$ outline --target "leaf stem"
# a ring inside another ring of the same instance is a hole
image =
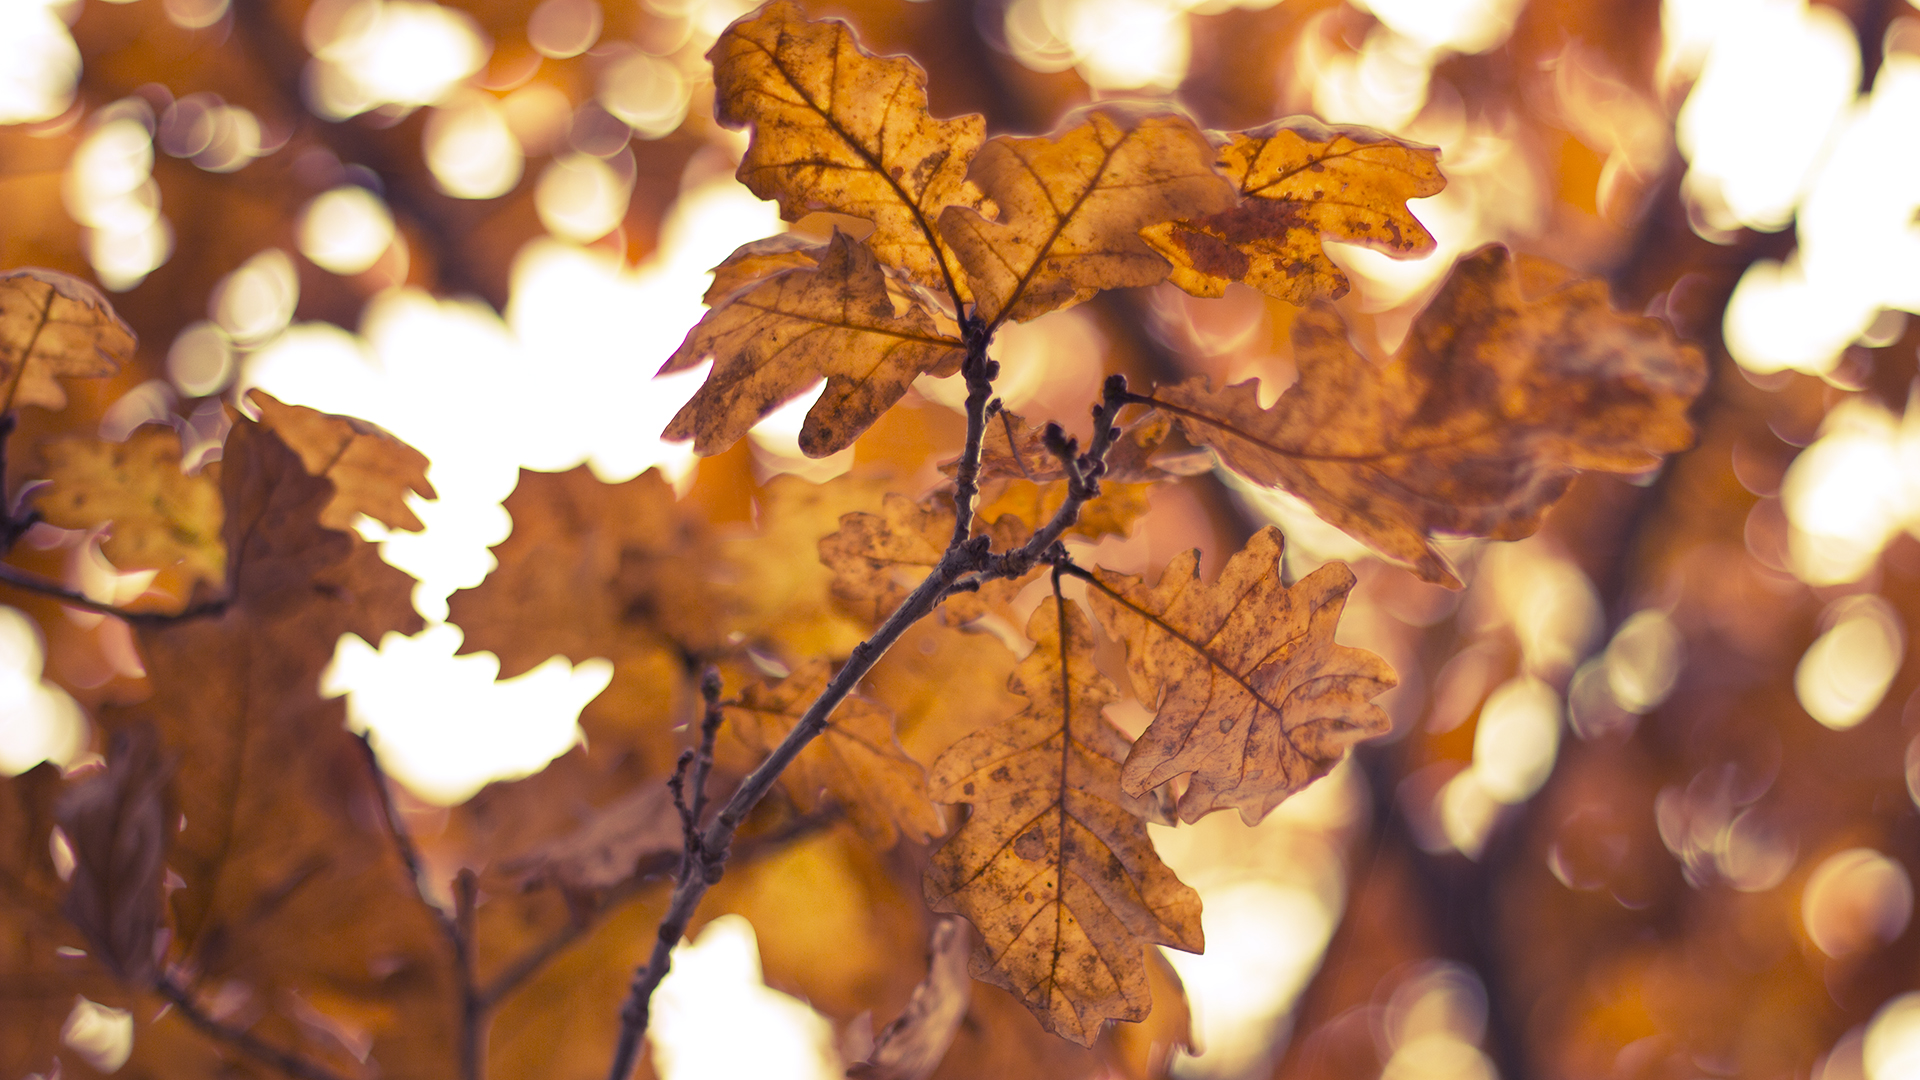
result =
[[[185,988],[164,976],[155,984],[155,990],[169,1001],[191,1025],[210,1037],[230,1045],[244,1054],[269,1065],[298,1080],[345,1080],[340,1075],[297,1054],[269,1044],[246,1030],[217,1020],[202,1010]]]

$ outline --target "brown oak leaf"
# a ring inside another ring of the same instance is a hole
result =
[[[1196,952],[1203,948],[1199,897],[1159,860],[1147,835],[1140,802],[1122,793],[1119,771],[1127,740],[1101,713],[1117,692],[1094,667],[1092,630],[1084,614],[1056,594],[1037,608],[1026,629],[1037,646],[1016,669],[1009,687],[1031,703],[1021,714],[959,740],[938,759],[928,780],[935,800],[973,804],[972,816],[935,854],[924,879],[930,908],[964,915],[985,939],[970,963],[974,976],[1015,993],[1049,1031],[1089,1046],[1109,1019],[1138,1021],[1152,1006],[1145,946],[1156,943]]]
[[[980,479],[987,480],[1003,478],[1045,482],[1066,479],[1067,472],[1059,456],[1045,445],[1044,429],[1031,427],[1020,415],[1001,409],[988,419],[981,447]],[[1104,481],[1137,482],[1158,480],[1182,474],[1182,470],[1169,471],[1152,460],[1170,434],[1171,422],[1165,415],[1151,413],[1132,424],[1115,437],[1105,459]],[[940,470],[950,476],[957,472],[958,460],[944,463]]]
[[[262,425],[273,431],[298,454],[309,474],[328,478],[335,485],[335,497],[323,513],[321,523],[333,529],[348,530],[362,513],[393,529],[419,531],[425,526],[404,500],[410,492],[430,500],[437,497],[426,475],[429,460],[422,453],[366,421],[322,413],[306,407],[285,404],[257,389],[248,395],[260,412]]]
[[[992,327],[1009,318],[1022,321],[1089,299],[1101,289],[1151,285],[1165,279],[1170,266],[1137,235],[1143,227],[1166,221],[1199,218],[1229,208],[1235,201],[1233,186],[1213,168],[1214,148],[1188,118],[1160,107],[1106,103],[1072,116],[1057,135],[1038,137],[996,136],[978,151],[969,174],[999,208],[997,220],[967,206],[953,205],[942,211],[938,226],[967,272],[978,317]]]
[[[216,587],[224,582],[227,551],[221,536],[225,517],[216,466],[188,475],[181,469],[182,447],[176,431],[151,425],[139,428],[123,443],[79,435],[62,436],[40,444],[38,472],[51,482],[33,493],[34,506],[48,523],[67,529],[88,529],[111,524],[111,532],[101,548],[119,570],[162,569],[181,563],[189,581],[203,582]]]
[[[1403,348],[1383,367],[1357,353],[1336,310],[1322,304],[1301,312],[1292,329],[1300,380],[1262,411],[1253,380],[1217,391],[1202,377],[1154,390],[1153,401],[1172,415],[1190,440],[1214,448],[1226,465],[1258,483],[1280,486],[1303,498],[1325,519],[1392,558],[1406,561],[1427,581],[1459,585],[1429,539],[1435,532],[1515,539],[1530,535],[1579,470],[1641,473],[1694,440],[1686,409],[1705,383],[1706,368],[1700,351],[1677,341],[1665,323],[1610,310],[1605,282],[1586,279],[1533,298],[1524,295],[1507,249],[1493,244],[1465,258],[1415,323]]]
[[[942,491],[917,502],[891,492],[883,500],[880,514],[857,512],[844,515],[838,531],[819,540],[820,562],[833,572],[831,594],[836,605],[870,626],[878,626],[937,565],[953,535],[955,515],[951,496]],[[1001,613],[1013,596],[1039,571],[1038,567],[1024,576],[984,581],[977,590],[954,593],[946,598],[940,611],[949,625],[965,624],[990,612]],[[988,519],[983,515],[976,519],[976,533],[991,536],[991,550],[1000,554],[1026,543],[1034,527],[1014,515],[998,515],[982,529],[977,524]]]
[[[867,1058],[850,1066],[846,1074],[854,1080],[926,1080],[941,1064],[970,1008],[973,984],[968,974],[968,957],[971,950],[967,924],[957,917],[935,919],[930,936],[928,974],[915,988],[903,1011],[879,1033]]]
[[[846,24],[836,20],[809,21],[796,3],[779,0],[730,25],[707,54],[714,68],[716,118],[728,128],[753,127],[751,142],[736,175],[758,197],[778,200],[783,216],[790,222],[818,210],[869,219],[876,227],[868,242],[874,254],[919,285],[967,297],[935,224],[944,207],[980,207],[983,196],[967,177],[968,162],[984,138],[984,118],[976,114],[938,121],[928,114],[925,71],[905,57],[876,58],[858,45]]]
[[[56,378],[109,376],[133,356],[136,340],[131,328],[115,314],[110,303],[92,285],[65,273],[37,268],[23,268],[0,273],[0,382],[6,387],[0,397],[0,413],[31,404],[58,411],[66,406],[66,395]]]
[[[828,385],[806,416],[798,441],[808,456],[824,457],[847,447],[905,393],[919,374],[950,375],[958,371],[965,352],[958,340],[941,333],[931,313],[915,306],[898,315],[879,262],[865,246],[836,231],[815,269],[788,269],[730,297],[700,320],[659,373],[687,370],[712,357],[714,365],[704,385],[670,422],[662,436],[670,440],[694,439],[697,454],[712,454],[730,447],[763,417],[825,377]]]
[[[87,937],[94,954],[119,977],[138,986],[151,985],[157,974],[156,936],[163,923],[163,887],[167,850],[176,822],[167,788],[173,768],[159,750],[157,734],[143,723],[115,731],[105,769],[92,773],[63,793],[56,808],[57,821],[71,843],[75,863],[63,912]]]
[[[780,272],[791,269],[809,269],[817,267],[826,245],[796,233],[782,233],[744,244],[711,270],[713,281],[703,296],[703,302],[709,307],[716,307],[728,297],[755,283]]]
[[[924,770],[898,746],[891,713],[882,706],[850,694],[833,712],[824,731],[807,745],[779,777],[781,785],[802,811],[812,811],[824,791],[841,804],[856,827],[880,848],[891,847],[901,834],[918,844],[945,831],[940,811],[927,798]],[[750,684],[737,700],[723,707],[729,732],[755,754],[767,754],[783,741],[827,685],[834,667],[825,659],[812,659],[775,684]]]
[[[1229,283],[1242,282],[1272,296],[1298,304],[1346,295],[1350,282],[1323,250],[1324,238],[1354,243],[1403,258],[1434,251],[1435,239],[1406,207],[1406,200],[1437,194],[1446,184],[1438,168],[1439,149],[1404,142],[1362,126],[1327,126],[1309,117],[1292,117],[1249,131],[1233,133],[1219,155],[1219,166],[1238,188],[1239,203],[1210,216],[1151,224],[1141,236],[1174,266],[1168,280],[1194,296],[1220,297]]]
[[[1127,793],[1141,796],[1178,775],[1193,774],[1177,805],[1181,820],[1190,823],[1215,810],[1236,807],[1248,824],[1255,824],[1283,800],[1330,770],[1353,743],[1387,732],[1391,720],[1370,699],[1397,684],[1396,676],[1380,656],[1334,643],[1336,625],[1355,579],[1344,563],[1328,563],[1289,589],[1280,579],[1280,531],[1269,525],[1228,561],[1215,582],[1206,585],[1198,577],[1198,551],[1175,557],[1152,588],[1139,576],[1096,570],[1087,595],[1109,632],[1126,643],[1128,670],[1136,696],[1156,713],[1128,756],[1121,782]]]

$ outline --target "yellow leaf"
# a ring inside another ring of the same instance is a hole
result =
[[[858,511],[842,517],[839,530],[819,541],[820,562],[833,572],[832,595],[836,605],[873,627],[882,622],[937,565],[952,537],[956,517],[951,496],[941,491],[917,503],[901,495],[889,493],[883,501],[880,515]],[[983,582],[978,590],[953,594],[942,603],[942,615],[950,625],[964,624],[990,612],[999,613],[1039,568],[1024,576]],[[977,526],[988,518],[982,513],[976,520],[976,532],[992,536],[991,549],[1000,554],[1026,543],[1033,530],[1029,524],[1011,515],[996,516],[983,530]]]
[[[35,404],[54,411],[64,408],[67,397],[55,377],[95,377],[113,374],[132,357],[136,342],[133,332],[114,312],[110,303],[90,284],[61,272],[25,267],[0,274],[0,381],[5,389],[0,395],[0,413]]]
[[[878,261],[866,247],[836,231],[815,269],[796,268],[779,273],[731,297],[704,317],[661,369],[661,374],[689,369],[711,357],[715,363],[704,385],[670,422],[662,436],[670,440],[694,439],[696,453],[713,454],[731,446],[762,418],[824,377],[828,385],[808,413],[798,441],[808,456],[823,457],[845,448],[904,394],[918,374],[950,375],[958,371],[964,353],[960,341],[940,333],[932,315],[915,305],[898,316]]]
[[[1141,796],[1178,775],[1193,774],[1178,804],[1180,818],[1190,823],[1215,810],[1236,807],[1249,825],[1258,822],[1279,803],[1334,767],[1350,744],[1387,732],[1391,721],[1370,699],[1398,682],[1381,657],[1334,643],[1335,628],[1355,578],[1344,563],[1328,563],[1289,589],[1280,579],[1281,534],[1268,525],[1231,559],[1212,585],[1199,581],[1197,551],[1173,558],[1153,588],[1137,576],[1096,569],[1088,596],[1109,632],[1126,642],[1129,672],[1137,698],[1156,710],[1154,719],[1132,748],[1121,780],[1125,792]]]
[[[1170,266],[1137,235],[1143,227],[1171,220],[1202,217],[1234,205],[1234,189],[1213,167],[1214,150],[1203,134],[1183,115],[1150,106],[1102,104],[1077,115],[1053,137],[995,137],[978,152],[969,175],[998,206],[999,218],[993,221],[974,208],[956,205],[943,210],[938,225],[967,272],[978,317],[992,327],[1010,318],[1021,321],[1086,300],[1102,289],[1151,285],[1165,279]]]
[[[977,114],[937,121],[927,112],[925,71],[904,57],[876,58],[857,45],[847,25],[836,20],[808,21],[797,4],[778,0],[728,27],[707,55],[713,65],[717,118],[727,127],[753,126],[752,140],[736,175],[758,197],[778,200],[783,216],[792,222],[815,210],[841,213],[873,221],[876,230],[867,241],[876,255],[917,284],[967,298],[935,224],[944,207],[980,207],[982,194],[967,180],[967,164],[984,137],[984,119]]]
[[[797,233],[782,233],[743,245],[712,269],[713,281],[703,296],[703,302],[710,307],[716,307],[729,296],[772,275],[788,269],[809,269],[817,267],[826,246]]]
[[[424,454],[365,421],[322,413],[302,406],[287,405],[257,389],[250,392],[251,401],[259,408],[263,425],[278,434],[299,456],[310,475],[324,476],[335,485],[335,497],[321,517],[322,525],[347,530],[362,513],[391,528],[416,531],[426,527],[404,501],[410,492],[431,500],[437,496],[426,476],[428,461]]]
[[[1108,1019],[1140,1020],[1152,1007],[1145,947],[1156,942],[1195,952],[1202,948],[1199,897],[1158,860],[1138,812],[1141,805],[1121,792],[1119,763],[1127,741],[1101,714],[1116,695],[1111,683],[1094,669],[1092,632],[1084,614],[1056,594],[1038,607],[1027,629],[1037,646],[1015,671],[1010,687],[1031,703],[1021,714],[955,742],[936,763],[929,781],[935,799],[973,804],[973,814],[934,856],[925,878],[930,908],[963,915],[979,929],[985,944],[974,952],[972,974],[1019,996],[1047,1030],[1089,1046]]]
[[[1229,283],[1242,282],[1275,297],[1298,304],[1343,296],[1349,289],[1348,279],[1323,251],[1323,238],[1354,243],[1400,257],[1427,254],[1436,248],[1434,238],[1406,207],[1406,200],[1434,195],[1446,185],[1438,169],[1439,151],[1357,126],[1330,127],[1308,117],[1293,117],[1250,131],[1233,133],[1218,162],[1239,191],[1239,204],[1209,216],[1154,224],[1142,230],[1143,239],[1175,265],[1168,280],[1194,296],[1220,297]]]
[[[1506,249],[1495,244],[1462,260],[1390,363],[1377,366],[1354,350],[1338,312],[1322,304],[1301,313],[1292,331],[1300,380],[1262,411],[1254,381],[1214,391],[1203,377],[1155,390],[1152,401],[1170,412],[1190,440],[1213,448],[1227,465],[1258,483],[1280,486],[1306,500],[1320,516],[1389,556],[1410,563],[1425,580],[1459,585],[1428,539],[1439,532],[1511,539],[1529,535],[1578,470],[1639,473],[1693,442],[1687,409],[1706,381],[1705,360],[1657,320],[1612,312],[1603,281],[1583,280],[1534,299],[1524,296]]]
[[[111,533],[101,550],[119,570],[164,569],[182,562],[188,579],[218,588],[225,583],[226,549],[221,538],[224,511],[215,467],[190,475],[181,472],[181,443],[173,430],[143,425],[124,444],[72,434],[50,440],[40,445],[41,473],[51,482],[33,494],[35,506],[48,523],[67,529],[89,529],[111,523]]]

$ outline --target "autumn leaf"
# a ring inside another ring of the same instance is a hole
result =
[[[66,274],[38,268],[23,268],[0,273],[0,377],[6,389],[0,399],[0,413],[33,404],[55,411],[65,408],[67,396],[55,378],[109,376],[132,357],[136,343],[132,329],[114,313],[111,305],[92,285]]]
[[[1050,137],[997,136],[978,151],[969,174],[999,209],[997,220],[962,204],[946,208],[939,218],[940,231],[963,264],[974,297],[975,315],[991,327],[1010,318],[1021,321],[1089,299],[1102,289],[1151,285],[1165,279],[1170,266],[1137,235],[1142,228],[1169,220],[1199,218],[1233,205],[1233,187],[1213,169],[1214,148],[1188,118],[1160,107],[1106,103],[1070,117],[1059,133]]]
[[[694,439],[696,453],[712,454],[731,446],[762,418],[824,377],[828,385],[806,416],[798,441],[808,456],[823,457],[845,448],[903,395],[919,374],[952,375],[965,355],[959,341],[940,333],[931,314],[917,306],[897,315],[879,263],[866,247],[836,231],[815,269],[790,269],[731,297],[701,319],[659,373],[687,370],[712,357],[714,365],[704,385],[670,422],[661,437],[671,440]]]
[[[726,298],[759,281],[788,269],[811,269],[817,267],[827,246],[797,233],[783,233],[744,244],[711,270],[713,281],[703,296],[703,302],[710,307],[718,307]]]
[[[875,1037],[873,1048],[864,1060],[849,1067],[847,1075],[855,1080],[926,1080],[941,1063],[967,1015],[971,1000],[972,983],[968,973],[968,957],[971,950],[967,924],[959,918],[949,917],[935,920],[929,942],[928,974],[915,988],[904,1010]]]
[[[222,539],[224,509],[218,485],[218,468],[210,467],[190,475],[182,471],[180,438],[172,429],[148,425],[138,429],[123,443],[81,435],[65,435],[41,443],[36,471],[50,482],[32,494],[35,507],[48,523],[64,528],[87,530],[110,524],[111,530],[101,549],[118,570],[164,569],[181,562],[188,579],[217,587],[225,582],[227,551]]]
[[[1332,769],[1350,745],[1390,730],[1390,719],[1369,699],[1397,684],[1392,670],[1377,655],[1334,643],[1335,628],[1355,578],[1344,563],[1328,563],[1289,589],[1280,579],[1281,536],[1271,525],[1257,533],[1209,585],[1199,580],[1197,551],[1173,558],[1153,587],[1137,576],[1096,569],[1087,596],[1108,631],[1125,642],[1134,694],[1156,714],[1127,757],[1120,783],[1129,795],[1141,796],[1178,775],[1193,774],[1177,805],[1181,819],[1190,823],[1215,810],[1234,807],[1253,825],[1287,797]]]
[[[248,398],[260,411],[262,425],[274,432],[297,453],[310,475],[324,476],[335,485],[335,497],[321,517],[322,525],[339,530],[348,530],[362,513],[393,529],[417,531],[425,527],[404,499],[411,493],[430,500],[437,496],[426,476],[428,461],[424,454],[375,426],[353,418],[326,414],[306,407],[285,404],[255,388]]]
[[[677,862],[683,840],[682,823],[665,782],[654,782],[600,808],[573,830],[555,838],[528,854],[507,861],[503,869],[521,879],[523,885],[540,880],[571,891],[610,888],[631,878],[644,861],[670,855]]]
[[[900,834],[916,844],[943,833],[945,826],[938,809],[928,801],[923,769],[899,748],[891,714],[880,705],[851,694],[834,711],[823,733],[808,744],[780,776],[780,783],[802,812],[814,810],[823,791],[845,808],[849,818],[878,848],[891,847]],[[735,701],[724,708],[728,730],[750,750],[764,756],[780,744],[826,687],[834,666],[824,659],[813,659],[775,684],[750,684]]]
[[[935,121],[927,111],[925,72],[909,58],[876,58],[858,45],[847,25],[836,20],[809,21],[797,4],[778,0],[728,27],[707,55],[714,68],[716,116],[723,125],[736,128],[752,125],[752,139],[736,175],[758,197],[778,200],[783,216],[792,222],[815,210],[842,213],[872,221],[876,229],[868,241],[874,253],[921,286],[950,292],[960,287],[935,224],[944,207],[980,207],[982,195],[967,178],[967,164],[984,137],[984,119],[977,114]]]
[[[118,976],[138,986],[150,985],[158,975],[157,932],[162,926],[163,883],[167,850],[176,822],[167,788],[173,769],[160,753],[154,729],[141,724],[116,731],[105,769],[89,775],[64,793],[56,808],[57,821],[72,845],[74,866],[62,912],[86,935],[95,955]]]
[[[1101,714],[1117,693],[1093,665],[1093,637],[1085,615],[1056,594],[1036,610],[1027,628],[1037,647],[1016,669],[1009,687],[1030,701],[1025,712],[957,741],[936,763],[928,781],[935,800],[970,803],[973,815],[935,854],[924,880],[930,908],[963,915],[979,929],[985,942],[972,957],[972,974],[1019,996],[1047,1030],[1089,1046],[1108,1019],[1140,1020],[1152,1006],[1144,946],[1161,943],[1197,953],[1202,947],[1199,897],[1159,861],[1132,800],[1120,790],[1120,767],[1127,741]]]
[[[1506,248],[1493,244],[1464,259],[1413,326],[1406,343],[1389,363],[1377,366],[1354,350],[1338,312],[1324,305],[1302,312],[1292,331],[1300,380],[1262,411],[1254,381],[1214,391],[1204,376],[1155,390],[1151,402],[1170,412],[1190,440],[1213,448],[1228,466],[1258,483],[1280,486],[1306,500],[1323,518],[1391,557],[1410,563],[1426,581],[1459,584],[1429,540],[1436,532],[1513,539],[1529,535],[1579,470],[1640,473],[1693,442],[1686,410],[1706,381],[1700,351],[1676,341],[1663,322],[1611,311],[1604,282],[1584,280],[1537,297],[1524,296]]]
[[[1066,479],[1067,471],[1059,456],[1046,446],[1044,430],[1032,427],[1021,415],[1002,409],[988,419],[982,442],[979,475],[981,479],[1020,479],[1041,483]],[[1115,437],[1106,457],[1102,479],[1126,482],[1153,481],[1186,474],[1187,469],[1168,470],[1153,460],[1171,430],[1171,423],[1164,415],[1150,414],[1129,425]],[[957,461],[942,464],[942,472],[952,476],[957,469]]]
[[[1350,286],[1344,273],[1325,255],[1323,239],[1354,243],[1401,258],[1431,253],[1435,240],[1405,206],[1407,200],[1437,194],[1446,184],[1438,169],[1439,151],[1358,126],[1327,126],[1309,117],[1293,117],[1250,131],[1234,133],[1220,152],[1219,164],[1239,192],[1238,204],[1209,216],[1150,224],[1140,235],[1174,266],[1168,280],[1194,296],[1220,297],[1229,283],[1242,282],[1270,295],[1296,304],[1345,296]]]
[[[836,605],[871,627],[880,625],[940,561],[954,532],[955,512],[950,494],[940,491],[918,502],[893,492],[883,499],[880,513],[854,512],[842,517],[839,530],[819,541],[820,562],[834,573],[830,592]],[[1040,567],[1022,576],[982,582],[976,590],[954,593],[943,601],[941,612],[948,623],[958,625],[999,610],[1039,571]],[[985,514],[976,517],[975,535],[989,535],[992,552],[1003,553],[1024,544],[1032,535],[1034,525],[1013,515],[996,515],[989,525]]]

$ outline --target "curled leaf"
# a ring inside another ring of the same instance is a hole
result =
[[[101,548],[119,570],[164,569],[181,562],[188,579],[219,587],[225,580],[226,549],[221,537],[225,516],[215,468],[188,475],[181,470],[181,440],[172,429],[142,425],[124,443],[77,435],[61,436],[40,444],[38,472],[50,482],[32,494],[36,509],[48,523],[67,529],[90,529],[110,524],[111,532]]]
[[[1331,769],[1351,744],[1387,732],[1391,721],[1370,699],[1398,682],[1385,661],[1371,653],[1334,643],[1335,628],[1355,578],[1344,563],[1328,563],[1289,589],[1280,579],[1281,534],[1270,525],[1258,532],[1209,585],[1199,580],[1197,551],[1174,558],[1152,588],[1142,578],[1098,569],[1088,595],[1099,618],[1127,647],[1128,669],[1137,697],[1157,711],[1127,758],[1121,786],[1130,795],[1143,795],[1175,776],[1193,774],[1177,805],[1181,819],[1190,823],[1215,810],[1236,807],[1248,824],[1255,824],[1287,797]]]
[[[157,975],[156,935],[163,922],[163,881],[167,852],[176,820],[166,788],[174,767],[161,752],[159,739],[151,725],[138,724],[115,731],[106,768],[86,777],[63,794],[56,807],[56,819],[72,845],[74,866],[62,912],[85,934],[94,954],[119,977],[138,985],[149,985]]]
[[[392,529],[417,531],[426,527],[404,500],[410,492],[432,500],[436,494],[426,475],[429,462],[425,455],[381,429],[358,419],[327,414],[305,407],[285,404],[257,389],[249,396],[260,411],[262,425],[275,432],[300,458],[308,473],[332,480],[336,494],[321,518],[322,525],[339,530],[349,530],[358,516],[364,513]]]
[[[744,244],[711,270],[714,280],[702,298],[708,307],[717,307],[727,297],[774,274],[790,269],[809,269],[817,266],[826,246],[796,233],[783,233]]]
[[[1437,194],[1446,184],[1438,169],[1439,151],[1357,126],[1330,127],[1308,117],[1293,117],[1250,131],[1234,133],[1220,152],[1219,165],[1238,189],[1238,204],[1206,217],[1158,223],[1141,230],[1143,239],[1175,265],[1168,280],[1194,296],[1219,297],[1229,283],[1240,282],[1295,304],[1346,295],[1350,282],[1323,250],[1324,238],[1354,243],[1403,258],[1434,251],[1435,239],[1407,208],[1406,200]]]
[[[1037,646],[1016,669],[1009,686],[1031,704],[1017,716],[956,741],[937,761],[928,782],[936,800],[973,804],[972,816],[934,855],[924,880],[931,909],[962,914],[980,930],[984,941],[970,963],[973,975],[1018,995],[1047,1030],[1089,1046],[1108,1019],[1139,1021],[1152,1005],[1144,946],[1157,943],[1197,952],[1202,948],[1199,897],[1157,858],[1139,813],[1148,807],[1122,793],[1119,766],[1127,741],[1101,714],[1117,695],[1111,683],[1094,668],[1092,631],[1084,614],[1056,594],[1037,608],[1027,628]]]
[[[967,1014],[972,997],[972,982],[968,974],[969,937],[964,920],[953,917],[935,919],[930,937],[928,974],[915,988],[901,1014],[879,1033],[867,1058],[849,1067],[846,1074],[856,1080],[925,1080],[939,1067]]]
[[[59,411],[67,402],[57,377],[94,377],[110,375],[131,358],[137,341],[131,329],[116,315],[107,299],[90,284],[64,273],[37,268],[24,268],[0,273],[0,387],[0,413],[31,404]]]
[[[1464,259],[1413,325],[1406,343],[1389,363],[1377,366],[1355,351],[1337,310],[1323,304],[1301,313],[1292,330],[1300,380],[1262,411],[1254,381],[1215,391],[1203,377],[1154,390],[1153,401],[1170,412],[1190,440],[1214,448],[1227,466],[1259,483],[1279,486],[1306,500],[1323,518],[1390,557],[1409,562],[1426,581],[1459,584],[1429,540],[1436,532],[1515,539],[1530,535],[1578,470],[1639,473],[1693,442],[1687,409],[1706,381],[1705,360],[1657,320],[1611,311],[1604,281],[1582,280],[1531,299],[1523,294],[1507,249],[1493,244]]]
[[[940,376],[955,374],[965,354],[959,341],[940,333],[931,314],[915,306],[898,316],[878,261],[865,246],[836,231],[815,269],[790,269],[734,295],[704,317],[661,369],[661,374],[685,370],[711,357],[715,363],[704,385],[670,422],[662,436],[670,440],[694,439],[696,453],[712,454],[731,446],[762,418],[824,377],[828,385],[805,419],[798,442],[808,456],[825,457],[850,445],[925,372]]]
[[[1170,266],[1139,237],[1141,228],[1166,221],[1204,217],[1234,205],[1234,188],[1213,168],[1214,149],[1186,116],[1153,107],[1107,103],[1078,114],[1058,134],[1048,137],[995,137],[979,150],[969,174],[999,208],[997,221],[968,206],[954,205],[941,212],[939,228],[967,271],[978,317],[991,325],[1010,318],[1021,321],[1086,300],[1102,289],[1151,285],[1165,279]]]

